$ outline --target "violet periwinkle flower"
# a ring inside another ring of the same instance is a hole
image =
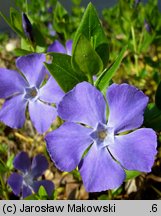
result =
[[[58,113],[61,118],[67,121],[64,124],[54,131],[47,134],[45,139],[47,144],[47,149],[52,159],[58,168],[61,170],[70,172],[78,166],[85,187],[88,192],[98,192],[119,187],[125,179],[125,173],[124,169],[131,170],[137,170],[143,172],[150,172],[153,164],[156,151],[157,142],[155,133],[152,129],[146,128],[138,129],[132,132],[128,132],[142,126],[143,120],[143,113],[148,101],[148,97],[144,95],[144,93],[133,86],[126,84],[113,84],[108,88],[106,96],[109,108],[109,113],[108,122],[106,119],[106,102],[101,92],[97,90],[94,86],[86,82],[82,82],[64,96],[58,107]],[[123,132],[127,132],[126,134],[120,134]]]
[[[24,198],[32,194],[32,192],[33,192],[37,193],[41,185],[44,187],[49,197],[52,193],[54,189],[54,185],[52,181],[46,180],[35,180],[39,177],[43,175],[44,171],[48,168],[48,164],[47,160],[44,156],[40,154],[34,157],[31,164],[31,161],[26,152],[19,152],[21,153],[17,154],[13,162],[14,167],[21,172],[21,174],[17,173],[16,172],[11,174],[8,180],[9,185],[12,189],[13,193],[18,196],[22,193],[22,197]]]
[[[51,104],[53,103],[58,104],[61,99],[64,95],[64,93],[53,78],[54,77],[50,77],[46,84],[41,87],[42,82],[43,83],[46,72],[46,70],[43,64],[46,59],[45,54],[32,54],[25,56],[17,58],[16,64],[17,68],[23,73],[21,74],[16,71],[0,68],[0,98],[6,99],[0,111],[0,121],[13,128],[20,128],[24,125],[25,119],[25,113],[27,105],[28,107],[31,120],[34,126],[39,133],[44,133],[50,126],[57,115],[57,109]]]
[[[73,41],[71,40],[67,40],[65,46],[65,47],[57,40],[56,40],[48,47],[47,52],[54,52],[63,53],[69,55],[71,55],[72,51],[72,45]]]
[[[25,13],[22,13],[22,24],[24,32],[27,38],[33,42],[34,42],[33,32],[32,27],[32,25],[30,21]]]

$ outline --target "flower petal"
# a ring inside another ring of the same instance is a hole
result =
[[[157,138],[155,132],[151,129],[142,128],[135,131],[126,135],[115,136],[115,142],[113,145],[109,145],[109,149],[113,156],[120,162],[122,166],[129,170],[136,170],[144,172],[150,172],[152,166],[154,162],[155,156],[157,152],[156,150],[157,144]]]
[[[42,82],[46,73],[46,71],[45,67],[43,63],[46,61],[46,57],[45,54],[28,54],[30,55],[23,56],[18,58],[16,61],[17,68],[24,74],[26,78],[30,85],[31,86],[36,86],[38,88]]]
[[[92,140],[89,135],[91,131],[91,129],[78,125],[74,123],[70,123],[66,122],[56,130],[47,134],[45,138],[47,145],[47,149],[49,153],[51,158],[59,169],[65,171],[70,171],[76,168],[76,167],[79,163],[84,152],[87,148],[92,142]]]
[[[56,118],[57,114],[56,108],[53,107],[38,100],[37,101],[31,102],[29,102],[29,112],[31,120],[34,126],[39,133],[43,133],[48,130],[54,119]]]
[[[19,95],[18,95],[6,100],[3,105],[0,111],[0,121],[5,122],[3,123],[13,128],[20,128],[24,125],[25,119],[25,113],[27,102],[24,98],[22,94],[21,94]]]
[[[48,47],[47,52],[51,52],[64,53],[66,54],[66,50],[64,46],[57,40],[56,40]]]
[[[36,193],[37,193],[41,185],[44,187],[49,197],[50,196],[51,196],[54,189],[54,185],[52,181],[46,180],[42,180],[40,181],[34,181],[33,187],[35,192]]]
[[[148,101],[148,97],[144,95],[144,93],[133,86],[126,84],[117,85],[119,84],[113,84],[108,88],[107,93],[107,99],[109,107],[110,114],[109,115],[108,123],[109,127],[114,127],[115,131],[115,133],[129,130],[134,129],[138,127],[140,127],[143,122],[143,113]]]
[[[22,197],[25,198],[31,195],[32,193],[32,191],[29,186],[23,185],[22,190]]]
[[[84,185],[85,185],[86,191],[91,192],[98,192],[116,188],[120,186],[123,182],[125,178],[125,172],[117,162],[115,162],[106,148],[97,148],[96,143],[94,143],[80,165],[80,173],[82,177]]]
[[[13,193],[18,196],[20,194],[22,185],[23,179],[21,175],[17,173],[12,173],[9,178],[8,180],[8,184],[12,189]]]
[[[30,158],[29,157],[27,153],[25,152],[20,152],[19,155],[18,153],[14,159],[13,164],[15,168],[23,172],[23,173],[27,173],[25,172],[29,171],[31,164]]]
[[[15,94],[22,93],[24,92],[24,88],[28,85],[26,81],[17,71],[5,69],[6,68],[0,68],[0,98],[6,98],[11,96]]]
[[[105,123],[105,112],[106,106],[105,101],[102,94],[95,87],[90,84],[86,82],[81,82],[83,83],[80,83],[72,90],[64,96],[58,107],[58,113],[61,118],[72,122],[78,122],[86,124],[90,126],[95,127],[99,121],[100,122]]]
[[[54,103],[58,104],[64,95],[65,93],[63,91],[52,76],[51,76],[47,82],[43,87],[39,89],[39,95],[40,99],[46,102],[50,103]]]
[[[71,56],[72,54],[72,47],[73,41],[71,40],[67,40],[66,45],[66,50],[67,54]]]
[[[44,156],[40,154],[38,155],[33,158],[33,159],[31,167],[31,175],[33,178],[37,178],[43,174],[44,172],[48,167],[48,162],[45,156]]]

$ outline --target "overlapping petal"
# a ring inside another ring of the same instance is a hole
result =
[[[33,178],[37,178],[43,174],[44,172],[48,167],[48,162],[46,158],[47,157],[42,156],[44,155],[38,154],[40,155],[35,156],[32,161],[31,170],[31,175]]]
[[[66,43],[66,53],[71,56],[72,54],[72,47],[73,41],[71,40],[67,40]]]
[[[39,94],[39,98],[44,101],[50,103],[54,103],[58,104],[64,95],[65,94],[58,84],[57,83],[53,77],[50,77],[46,84],[41,88],[40,87]]]
[[[143,113],[146,106],[148,102],[148,97],[143,94],[143,92],[134,87],[127,84],[123,84],[119,85],[117,84],[113,84],[108,88],[107,93],[107,99],[109,107],[110,112],[108,122],[109,127],[114,127],[115,131],[116,132],[114,133],[121,132],[133,129],[140,127],[143,122]]]
[[[24,92],[24,88],[28,86],[28,83],[26,81],[17,71],[5,69],[6,68],[0,68],[0,98],[6,98],[19,93],[23,93]]]
[[[9,178],[8,181],[9,186],[11,187],[14,193],[14,194],[18,196],[20,194],[22,186],[23,179],[21,175],[16,173],[12,173]]]
[[[50,196],[51,196],[54,189],[54,185],[51,181],[47,180],[42,180],[40,181],[35,181],[33,185],[33,188],[36,193],[37,193],[41,185],[44,187],[49,197]]]
[[[58,113],[61,118],[68,121],[74,122],[78,122],[86,124],[90,126],[95,127],[99,121],[100,122],[104,123],[106,122],[105,118],[105,114],[106,104],[102,94],[95,87],[90,84],[86,82],[83,82],[79,84],[72,90],[64,96],[58,107]]]
[[[131,133],[125,135],[115,136],[115,142],[113,145],[109,145],[109,149],[113,156],[120,162],[123,167],[129,170],[136,170],[144,172],[150,172],[152,166],[154,162],[155,156],[157,152],[156,149],[157,142],[157,138],[155,132],[151,129],[146,128],[142,128],[135,131]]]
[[[46,70],[43,63],[46,61],[46,57],[45,54],[31,54],[29,55],[23,56],[18,58],[16,61],[17,68],[23,73],[30,85],[31,86],[36,86],[38,88],[42,82],[46,73]]]
[[[25,152],[19,152],[21,153],[17,154],[13,162],[14,167],[19,170],[23,172],[23,173],[27,173],[25,172],[29,171],[31,164],[30,158],[29,157],[27,153]]]
[[[13,128],[20,128],[24,125],[25,119],[25,113],[27,102],[24,98],[22,94],[18,95],[6,100],[3,105],[0,111],[0,121],[4,122],[7,125]]]
[[[64,46],[57,40],[56,40],[48,47],[47,52],[53,52],[62,53],[66,53],[66,50]]]
[[[45,138],[47,145],[47,149],[52,159],[60,170],[66,171],[70,171],[76,168],[76,167],[79,163],[84,152],[92,142],[92,140],[89,135],[91,133],[91,129],[70,122],[70,123],[66,122],[56,130],[47,134]]]
[[[79,170],[80,168],[80,173],[82,177],[84,185],[85,185],[86,191],[91,192],[98,192],[116,188],[120,186],[123,182],[125,178],[125,173],[124,171],[119,164],[115,161],[113,159],[110,154],[106,148],[102,148],[98,150],[97,147],[96,143],[94,143],[85,157],[80,165]]]
[[[34,126],[39,133],[43,133],[48,130],[48,129],[52,123],[55,118],[56,118],[57,114],[56,108],[42,102],[38,100],[37,101],[31,102],[29,102],[29,112],[31,120]]]
[[[25,185],[23,185],[22,190],[22,197],[24,198],[31,195],[32,193],[32,191],[30,187]]]

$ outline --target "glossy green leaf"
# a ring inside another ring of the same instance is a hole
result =
[[[126,180],[124,181],[127,181],[131,179],[135,178],[141,174],[141,172],[133,170],[125,170],[126,174]]]
[[[75,46],[77,45],[78,37],[79,39],[80,35],[84,35],[91,44],[94,49],[100,57],[102,59],[104,67],[106,68],[109,57],[109,49],[108,45],[107,38],[105,35],[104,31],[99,20],[97,12],[92,3],[89,3],[86,9],[80,24],[76,32],[73,44],[73,50],[75,50]]]
[[[155,99],[155,103],[158,109],[159,108],[161,111],[161,82],[160,82],[156,91]]]
[[[103,70],[103,64],[101,59],[97,53],[92,47],[90,43],[86,38],[84,35],[80,35],[80,36],[77,41],[77,42],[73,51],[72,60],[72,64],[75,70],[77,70],[81,71],[86,74],[91,76],[97,74]]]
[[[50,54],[53,58],[53,60],[51,64],[49,64],[45,63],[45,65],[51,74],[55,79],[63,90],[66,92],[67,92],[72,89],[75,85],[82,81],[86,80],[86,76],[85,76],[77,71],[75,71],[72,69],[71,62],[71,56],[59,53],[50,53]]]
[[[104,91],[108,86],[110,81],[116,72],[120,65],[123,58],[125,52],[127,48],[127,46],[125,46],[121,51],[120,53],[113,64],[110,67],[110,68],[104,70],[97,79],[95,83],[95,86],[102,91]]]

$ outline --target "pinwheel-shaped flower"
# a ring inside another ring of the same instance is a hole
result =
[[[24,56],[17,59],[16,63],[17,67],[23,74],[18,73],[17,71],[0,68],[0,98],[6,99],[0,111],[0,121],[13,128],[20,128],[24,125],[25,119],[25,111],[28,104],[30,117],[33,124],[38,132],[41,133],[45,132],[50,126],[52,122],[57,116],[57,111],[55,107],[50,105],[53,103],[58,104],[64,94],[56,82],[53,77],[50,77],[46,84],[42,86],[46,72],[46,70],[43,64],[45,61],[45,54],[29,54],[31,55]]]
[[[65,46],[65,47],[57,40],[56,40],[48,47],[47,52],[54,52],[63,53],[69,55],[71,55],[72,51],[72,45],[73,41],[71,40],[67,40]]]
[[[125,179],[125,173],[124,169],[131,170],[136,170],[144,172],[150,172],[153,164],[156,151],[156,146],[157,144],[155,132],[151,129],[143,128],[130,132],[129,131],[140,127],[143,122],[143,113],[149,99],[139,90],[134,87],[127,84],[112,84],[107,91],[106,98],[108,103],[109,111],[108,122],[106,119],[107,111],[106,102],[100,91],[87,82],[82,82],[64,96],[58,107],[58,113],[61,118],[69,122],[66,122],[56,130],[47,134],[46,136],[47,148],[52,159],[60,170],[66,171],[70,171],[79,166],[79,170],[83,180],[85,187],[88,192],[96,192],[119,187]]]
[[[22,193],[22,197],[24,198],[32,194],[32,192],[33,192],[37,193],[41,185],[44,187],[48,195],[51,196],[52,193],[54,189],[54,183],[48,180],[39,180],[41,181],[36,180],[37,178],[41,176],[48,167],[48,163],[46,158],[42,155],[40,154],[34,157],[31,164],[31,161],[26,152],[20,152],[15,158],[13,162],[14,168],[21,171],[21,174],[17,173],[12,173],[8,180],[9,185],[12,189],[13,193],[18,196]]]

